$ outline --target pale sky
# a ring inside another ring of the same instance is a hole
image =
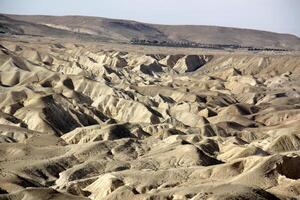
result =
[[[291,33],[300,36],[300,0],[0,0],[0,13],[21,14],[63,15],[82,15],[134,20],[144,22],[160,24],[178,24],[201,25],[215,25],[231,27],[247,28],[265,30],[283,33]]]

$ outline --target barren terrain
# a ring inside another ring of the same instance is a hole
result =
[[[139,200],[162,199],[171,200],[234,199],[296,199],[300,197],[300,57],[297,51],[280,53],[264,52],[230,52],[199,49],[185,49],[149,47],[107,43],[71,42],[53,38],[18,36],[0,37],[0,200],[73,199],[109,200],[118,199]]]
[[[44,37],[63,38],[67,40],[71,38],[83,41],[106,41],[127,43],[134,38],[139,39],[180,42],[196,42],[206,44],[232,44],[236,45],[257,47],[264,48],[275,48],[295,50],[300,50],[300,40],[296,35],[277,33],[257,30],[233,28],[229,27],[208,26],[194,25],[164,25],[150,24],[127,20],[111,19],[98,17],[76,16],[56,16],[34,15],[0,15],[0,32],[19,35],[27,35],[41,37],[40,39],[44,39]]]

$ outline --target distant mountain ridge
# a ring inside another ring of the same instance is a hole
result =
[[[160,40],[185,41],[202,43],[207,44],[234,44],[244,46],[249,46],[269,48],[278,48],[300,50],[300,39],[296,36],[288,34],[283,34],[264,31],[213,26],[191,25],[164,25],[150,24],[127,20],[110,19],[98,17],[76,16],[55,16],[33,15],[12,15],[4,14],[0,16],[0,31],[4,33],[36,35],[56,37],[62,37],[79,38],[85,40],[96,40],[118,42],[128,42],[133,38],[153,40]]]

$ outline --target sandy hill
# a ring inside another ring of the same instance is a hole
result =
[[[264,47],[275,48],[300,49],[300,39],[293,35],[254,30],[233,28],[209,26],[176,25],[159,25],[142,23],[134,21],[110,19],[97,17],[71,16],[36,16],[14,15],[1,15],[1,27],[11,27],[9,29],[18,30],[18,33],[32,33],[32,26],[39,33],[42,35],[49,35],[74,37],[74,35],[70,36],[70,33],[77,33],[79,39],[93,39],[107,41],[127,42],[133,38],[146,39],[181,41],[201,42],[207,44],[236,44],[244,46]],[[20,21],[16,24],[14,20]]]

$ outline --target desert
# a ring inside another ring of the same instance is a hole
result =
[[[180,40],[186,33],[186,27],[177,32],[174,27],[156,25],[147,27],[133,22],[106,21],[100,18],[86,18],[94,23],[99,19],[102,25],[93,29],[89,23],[80,23],[84,18],[33,16],[1,15],[0,56],[0,200],[6,200],[63,199],[88,200],[120,199],[127,200],[179,200],[282,199],[300,199],[300,41],[299,37],[263,32],[261,37],[274,37],[272,41],[256,39],[259,32],[245,31],[253,37],[236,44],[269,49],[251,52],[246,49],[215,49],[142,45],[129,44],[130,38],[143,34],[144,39],[157,34],[160,39]],[[223,29],[226,33],[224,41],[230,41],[240,35],[239,30]],[[216,28],[208,27],[189,36],[194,42],[202,30],[214,32]],[[205,41],[219,43],[213,35]],[[285,50],[272,52],[271,48]]]

